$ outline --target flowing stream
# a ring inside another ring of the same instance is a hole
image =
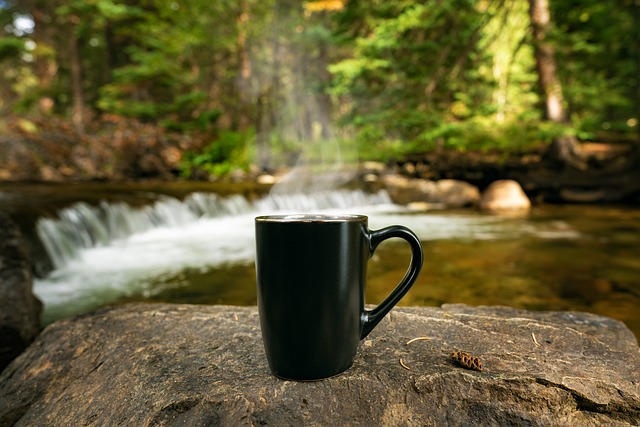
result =
[[[45,323],[107,305],[133,301],[148,301],[248,305],[255,304],[254,216],[271,213],[342,212],[367,214],[372,230],[394,224],[407,225],[421,238],[425,252],[425,265],[422,275],[400,305],[437,305],[445,303],[465,303],[479,305],[500,304],[529,309],[590,311],[622,320],[640,336],[640,263],[637,250],[640,244],[640,209],[582,206],[540,206],[524,217],[507,217],[482,214],[472,210],[416,212],[392,203],[384,191],[372,194],[357,190],[335,190],[311,194],[225,195],[208,191],[187,191],[180,195],[125,189],[126,197],[83,197],[54,210],[44,209],[34,222],[34,231],[53,267],[49,272],[35,280],[34,291],[43,301]],[[369,264],[367,302],[378,304],[402,277],[409,261],[409,249],[404,242],[395,239],[380,245]],[[0,202],[7,202],[18,193],[0,188]],[[36,192],[30,203],[52,204]],[[23,191],[19,194],[23,199],[30,196]]]

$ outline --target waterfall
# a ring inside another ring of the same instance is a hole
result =
[[[59,212],[57,218],[40,218],[36,225],[36,231],[55,268],[61,268],[78,257],[83,250],[108,246],[118,241],[155,229],[184,227],[203,219],[222,218],[253,214],[257,215],[278,212],[306,212],[333,209],[348,209],[362,206],[383,205],[391,204],[388,194],[383,191],[374,194],[370,194],[357,190],[352,191],[342,190],[308,194],[276,194],[254,201],[249,201],[246,197],[238,195],[223,197],[210,193],[197,192],[189,195],[183,200],[167,196],[163,196],[153,204],[142,207],[132,207],[122,202],[102,202],[95,207],[83,202],[77,203]]]
[[[132,206],[123,202],[77,203],[58,212],[55,218],[40,218],[36,225],[36,231],[55,267],[44,277],[34,279],[34,292],[45,303],[44,320],[48,322],[128,297],[156,295],[166,289],[177,289],[183,286],[203,286],[211,293],[221,292],[227,286],[231,286],[230,292],[238,292],[238,287],[251,287],[251,280],[244,278],[241,283],[230,282],[224,270],[239,268],[246,273],[255,259],[254,216],[275,213],[341,212],[369,215],[369,228],[376,229],[393,224],[403,224],[411,229],[424,241],[443,239],[481,239],[516,238],[523,235],[537,235],[543,238],[574,238],[576,232],[561,222],[533,223],[521,218],[508,219],[471,213],[441,213],[417,214],[392,203],[386,192],[371,194],[360,191],[339,190],[306,194],[288,194],[276,193],[258,200],[252,200],[242,196],[221,197],[215,194],[198,192],[181,199],[164,196],[145,206]]]

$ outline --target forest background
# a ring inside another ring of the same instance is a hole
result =
[[[558,156],[577,169],[588,167],[578,155],[581,141],[625,144],[640,160],[640,0],[398,0],[337,0],[315,1],[273,0],[0,0],[0,179],[33,179],[210,178],[241,170],[259,173],[293,165],[304,155],[307,161],[392,160],[434,151],[523,153],[535,147],[555,147]]]

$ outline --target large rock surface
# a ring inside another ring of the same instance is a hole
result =
[[[435,425],[637,425],[640,421],[640,353],[635,336],[619,321],[590,314],[562,312],[530,312],[501,307],[476,307],[449,304],[440,308],[395,308],[362,344],[353,367],[341,375],[318,382],[292,382],[279,380],[270,374],[261,341],[257,308],[212,306],[132,304],[51,324],[38,339],[3,372],[0,378],[0,426],[175,425]],[[454,364],[450,355],[455,349],[479,357],[485,368],[481,371],[469,370]]]
[[[39,332],[40,326],[41,303],[32,293],[32,277],[30,260],[26,243],[16,224],[6,215],[6,214],[0,213],[0,372],[22,351],[30,344]]]

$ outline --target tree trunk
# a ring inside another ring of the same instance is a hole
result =
[[[54,107],[54,97],[51,96],[51,90],[52,82],[58,70],[58,65],[54,56],[46,54],[37,54],[34,59],[35,63],[35,72],[38,82],[39,93],[44,94],[39,101],[42,111],[47,114],[51,113]],[[46,6],[38,4],[34,4],[30,9],[33,18],[35,30],[33,35],[35,43],[41,48],[40,51],[45,52],[49,48],[53,48],[55,44],[51,26],[52,16],[52,11],[48,10]]]
[[[81,59],[79,49],[79,41],[74,28],[72,28],[70,39],[70,58],[71,80],[71,85],[73,105],[72,120],[77,132],[80,134],[84,134],[84,96],[82,86]]]
[[[241,131],[247,130],[251,124],[251,116],[246,112],[251,110],[247,105],[254,100],[252,85],[252,67],[251,58],[247,44],[248,31],[248,27],[251,15],[250,4],[247,0],[242,0],[239,5],[240,9],[237,19],[237,37],[236,41],[238,72],[239,72],[238,81],[239,91],[241,103],[241,108],[234,113],[238,116],[231,120],[237,123],[237,128]]]
[[[566,122],[567,119],[561,85],[557,77],[553,48],[546,40],[547,35],[550,28],[550,14],[547,0],[529,0],[530,8],[530,17],[534,43],[535,57],[540,89],[544,102],[544,111],[546,119],[556,123]]]
[[[566,123],[568,119],[564,104],[561,84],[558,78],[553,48],[546,39],[551,25],[551,21],[548,0],[529,0],[529,9],[539,87],[544,104],[544,118],[555,123]],[[550,146],[546,156],[548,160],[582,170],[588,169],[586,160],[575,137],[571,136],[563,136],[555,139]]]

